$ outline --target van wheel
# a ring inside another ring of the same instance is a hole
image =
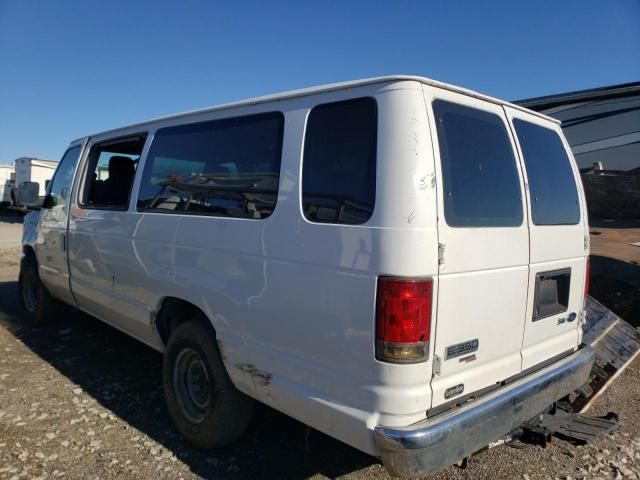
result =
[[[22,308],[33,323],[39,324],[54,316],[58,309],[59,304],[49,293],[44,285],[39,278],[37,262],[33,256],[24,256],[21,261],[21,266],[19,276],[19,297]]]
[[[253,400],[236,389],[230,379],[222,361],[213,330],[202,321],[193,320],[178,325],[171,334],[164,356],[163,375],[164,390],[169,413],[178,432],[192,445],[201,449],[212,449],[232,443],[243,435],[249,424],[253,407]]]

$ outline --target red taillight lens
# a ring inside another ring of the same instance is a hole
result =
[[[428,358],[428,353],[430,336],[433,282],[431,279],[408,279],[388,277],[379,277],[377,288],[376,313],[376,359],[384,361],[398,363],[413,363],[423,361]]]
[[[586,265],[585,286],[585,297],[589,295],[590,277],[590,258],[588,255]]]

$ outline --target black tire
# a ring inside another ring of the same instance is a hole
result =
[[[54,316],[59,311],[60,303],[51,296],[39,277],[37,261],[33,256],[29,255],[22,258],[19,276],[19,297],[20,303],[26,315],[32,323],[37,324],[43,323]]]
[[[253,408],[253,400],[235,388],[229,377],[222,360],[217,344],[214,331],[204,320],[194,320],[179,324],[171,334],[164,356],[163,381],[166,401],[169,413],[177,430],[189,443],[198,448],[206,450],[223,446],[233,442],[244,434],[250,422]]]

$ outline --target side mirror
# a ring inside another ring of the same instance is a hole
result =
[[[36,206],[40,203],[39,200],[39,182],[22,182],[17,189],[17,202],[19,205],[30,206]]]

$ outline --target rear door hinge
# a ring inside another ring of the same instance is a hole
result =
[[[441,265],[445,263],[445,259],[444,254],[445,256],[446,245],[442,243],[438,243],[438,264]]]
[[[586,253],[587,251],[588,253],[590,244],[589,239],[590,241],[589,235],[584,235],[584,249]]]
[[[439,356],[438,355],[434,355],[432,370],[432,377],[439,376],[441,372],[441,360]]]

